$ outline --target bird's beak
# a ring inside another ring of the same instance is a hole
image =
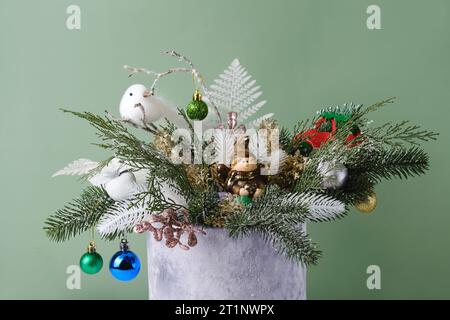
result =
[[[147,98],[148,97],[152,95],[150,91],[146,91],[143,93],[143,97]]]

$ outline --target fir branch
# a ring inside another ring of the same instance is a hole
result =
[[[330,139],[328,143],[334,140],[345,141],[345,140],[354,127],[364,128],[369,120],[365,117],[370,113],[378,110],[381,108],[393,103],[395,101],[395,97],[392,97],[373,104],[365,108],[361,105],[358,105],[358,108],[355,108],[349,120],[339,125],[339,129],[333,134],[333,139]]]
[[[186,209],[185,203],[185,199],[181,191],[174,186],[167,180],[162,180],[150,172],[147,178],[147,190],[136,196],[140,197],[145,205],[147,210],[151,212],[161,212],[167,209],[172,209],[176,210],[181,209]],[[193,195],[193,191],[188,198],[191,199]],[[179,199],[175,199],[176,196]]]
[[[304,171],[294,187],[294,191],[300,193],[304,192],[321,193],[323,192],[322,182],[323,178],[322,175],[318,169],[319,164],[324,161],[328,161],[345,163],[352,149],[347,146],[342,140],[335,138],[337,139],[331,139],[326,142],[319,148],[313,150],[307,160]]]
[[[289,154],[293,154],[295,151],[293,145],[293,136],[290,131],[286,128],[282,127],[280,131],[279,138],[279,144],[282,149],[287,153]]]
[[[294,141],[295,136],[309,129],[314,126],[314,121],[317,119],[305,119],[297,122],[294,126],[292,133],[286,128],[282,127],[280,131],[280,135],[279,139],[281,148],[288,154],[294,154],[297,149],[298,151],[299,145],[302,141],[298,139]]]
[[[114,158],[114,156],[111,156],[99,162],[97,166],[95,168],[83,175],[82,180],[87,181],[88,181],[94,177],[95,175],[100,174],[100,173],[105,167],[109,165],[109,164]]]
[[[413,147],[408,149],[400,148],[392,148],[388,150],[381,150],[369,152],[370,153],[362,152],[358,153],[349,164],[349,168],[353,174],[365,174],[372,182],[378,182],[382,179],[391,179],[395,177],[402,179],[406,179],[410,177],[423,174],[428,170],[429,164],[429,156],[422,150],[417,147]]]
[[[187,198],[191,195],[192,189],[185,172],[180,166],[175,164],[151,143],[147,143],[140,140],[130,133],[121,122],[95,115],[89,112],[78,112],[63,110],[88,121],[93,127],[97,129],[97,134],[103,142],[97,146],[113,151],[117,158],[135,169],[149,169],[153,175],[169,183]]]
[[[421,127],[417,125],[413,125],[408,121],[403,121],[399,123],[387,123],[381,126],[374,128],[365,130],[364,135],[369,138],[374,140],[380,143],[385,144],[392,146],[401,146],[403,142],[415,145],[419,145],[420,142],[427,142],[433,140],[433,141],[437,140],[437,136],[440,134],[430,131],[421,129]]]
[[[308,212],[306,217],[309,221],[318,222],[329,221],[338,219],[344,217],[346,213],[345,205],[341,201],[330,196],[329,195],[321,194],[305,193],[307,194],[300,194],[301,201],[304,205],[308,207]]]
[[[301,230],[299,226],[307,220],[308,207],[298,194],[284,194],[278,187],[273,186],[268,187],[264,195],[256,201],[246,207],[241,211],[234,214],[227,219],[225,227],[229,230],[231,236],[242,236],[252,232],[258,232],[262,233],[266,240],[272,244],[278,251],[285,253],[288,258],[307,264],[315,264],[320,256],[320,251],[316,249],[315,245],[308,239],[308,235]]]
[[[208,187],[203,190],[196,190],[193,197],[189,202],[188,211],[189,211],[190,221],[195,224],[203,225],[205,223],[205,219],[209,216],[214,216],[218,214],[219,207],[218,209],[219,198],[217,192],[212,187]]]
[[[347,180],[342,188],[333,190],[323,190],[326,194],[348,205],[352,205],[355,203],[360,202],[366,199],[373,192],[375,183],[371,180],[369,176],[358,171],[354,170],[350,168],[348,171],[348,175]]]
[[[358,107],[357,111],[353,113],[353,117],[352,115],[353,120],[364,117],[365,116],[370,113],[378,110],[390,104],[394,103],[396,97],[391,97],[375,103],[366,108],[361,107],[363,106]]]
[[[349,120],[342,124],[338,130],[333,134],[332,138],[323,143],[320,148],[314,149],[310,155],[306,164],[305,169],[293,190],[299,192],[309,192],[318,193],[323,192],[322,185],[322,177],[316,167],[323,161],[329,161],[331,160],[344,163],[349,159],[355,158],[354,153],[360,150],[362,153],[371,154],[378,149],[366,143],[364,147],[368,149],[364,149],[360,146],[353,148],[349,148],[345,142],[351,130],[355,126],[363,126],[367,121],[364,117],[369,113],[375,111],[393,102],[395,98],[389,98],[376,103],[368,107],[364,108],[360,105],[351,109],[353,112]],[[363,135],[353,141],[353,143],[361,141]],[[302,132],[302,129],[297,132]],[[293,147],[295,150],[295,143]],[[341,200],[342,198],[337,198]]]
[[[65,241],[94,227],[100,218],[114,203],[114,201],[107,194],[103,188],[91,186],[84,190],[79,198],[72,201],[46,220],[44,229],[47,235],[51,240],[59,242]]]
[[[344,119],[348,119],[354,114],[358,112],[363,106],[362,104],[355,104],[352,102],[348,103],[346,103],[340,106],[341,105],[331,107],[323,108],[317,111],[317,114],[325,117],[328,118],[327,116],[338,116],[338,118]]]

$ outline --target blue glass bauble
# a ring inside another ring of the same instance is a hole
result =
[[[112,275],[117,279],[121,281],[129,281],[135,278],[138,274],[140,270],[141,264],[138,256],[131,251],[127,250],[122,250],[115,253],[112,257],[110,261],[109,268]]]

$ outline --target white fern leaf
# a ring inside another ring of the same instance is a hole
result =
[[[85,159],[81,158],[70,163],[62,169],[54,173],[52,176],[53,177],[64,175],[83,175],[87,174],[94,169],[99,165],[99,163],[88,159]]]
[[[266,102],[258,100],[262,94],[260,88],[240,63],[238,59],[234,59],[226,70],[215,79],[210,87],[209,96],[212,101],[218,108],[225,119],[226,117],[226,113],[233,111],[238,113],[238,122],[242,123],[246,120],[251,117],[263,107]],[[252,126],[251,122],[248,126]]]
[[[106,236],[122,232],[126,232],[133,228],[137,223],[147,218],[151,213],[145,210],[142,205],[132,206],[132,200],[126,200],[118,202],[107,211],[101,218],[97,226],[97,230],[101,236]]]
[[[261,101],[256,104],[248,108],[244,111],[239,114],[239,118],[243,121],[246,120],[258,111],[259,111],[260,108],[265,105],[266,101]]]
[[[251,125],[256,128],[258,128],[264,120],[266,120],[274,116],[274,113],[269,113],[264,115],[260,117],[259,117],[251,122]]]

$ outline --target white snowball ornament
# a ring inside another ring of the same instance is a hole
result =
[[[104,188],[107,193],[113,200],[118,201],[125,200],[130,198],[139,191],[139,185],[136,181],[136,177],[131,171],[125,171],[120,173],[118,177],[114,178],[105,184]]]

